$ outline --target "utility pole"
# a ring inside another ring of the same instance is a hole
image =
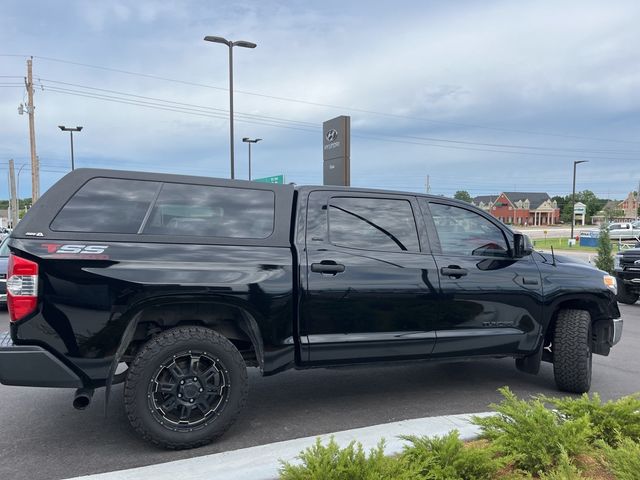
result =
[[[427,175],[426,180],[426,193],[429,194],[431,190],[430,183],[430,177],[431,176]]]
[[[18,220],[18,213],[19,209],[17,200],[16,195],[16,187],[14,165],[14,160],[10,158],[9,163],[9,168],[10,190],[10,207],[11,213],[10,217],[11,223],[11,228],[15,228],[17,224]]]
[[[35,128],[34,119],[34,107],[33,98],[34,94],[33,89],[32,64],[32,58],[27,60],[27,77],[25,80],[28,96],[28,101],[27,110],[29,117],[30,152],[31,156],[32,189],[32,202],[35,203],[39,197],[39,187],[40,183],[39,174],[39,161],[36,155]]]

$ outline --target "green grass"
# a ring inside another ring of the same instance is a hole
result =
[[[585,247],[578,244],[574,246],[570,247],[568,244],[568,237],[563,237],[561,238],[533,239],[532,240],[535,249],[551,250],[550,249],[552,245],[555,250],[562,250],[579,251],[590,252],[597,253],[597,247]]]

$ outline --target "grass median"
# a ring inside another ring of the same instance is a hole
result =
[[[400,455],[386,456],[384,452],[384,440],[368,453],[355,441],[343,449],[332,439],[324,446],[320,441],[300,454],[298,463],[283,463],[280,472],[280,480],[515,480],[530,479],[553,480],[640,480],[640,398],[637,394],[614,401],[602,402],[597,394],[591,396],[556,398],[538,396],[528,400],[519,399],[506,387],[500,390],[504,400],[491,406],[497,414],[487,417],[474,417],[473,422],[481,428],[480,438],[471,442],[462,442],[455,430],[442,437],[426,437],[410,436],[402,437],[407,443]]]
[[[559,250],[580,251],[593,253],[597,253],[597,247],[593,247],[581,246],[577,244],[573,246],[569,246],[568,243],[569,237],[563,237],[561,238],[533,239],[534,248],[539,249],[543,249],[550,250],[551,246],[553,246],[554,250]]]

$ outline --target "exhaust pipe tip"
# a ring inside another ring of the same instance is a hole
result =
[[[94,391],[93,389],[79,388],[76,392],[72,404],[75,409],[80,410],[84,410],[90,405]]]

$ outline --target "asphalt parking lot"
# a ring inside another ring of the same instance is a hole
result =
[[[75,411],[71,405],[73,390],[0,386],[0,477],[15,480],[57,479],[159,463],[289,439],[407,419],[446,414],[470,413],[488,410],[490,403],[499,400],[496,389],[506,384],[521,396],[539,393],[556,394],[551,366],[545,363],[539,376],[531,376],[517,372],[512,359],[503,359],[448,363],[423,362],[413,364],[287,372],[263,379],[253,370],[250,375],[250,398],[243,415],[225,436],[215,444],[194,450],[174,452],[160,450],[141,441],[128,425],[122,404],[122,385],[116,386],[105,419],[103,390],[96,392],[93,405],[86,411]],[[592,390],[607,399],[640,391],[640,302],[633,306],[620,305],[625,322],[622,340],[609,357],[595,356]],[[7,329],[7,314],[0,314],[0,332]]]

